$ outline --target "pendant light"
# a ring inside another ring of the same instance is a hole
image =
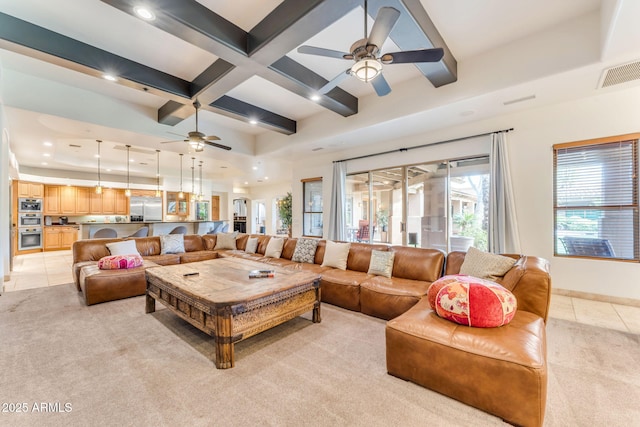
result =
[[[179,199],[184,199],[183,184],[183,155],[184,154],[180,153],[180,191],[178,195]]]
[[[202,170],[203,162],[201,159],[199,162],[199,175],[200,187],[200,191],[198,196],[198,200],[201,201],[203,200],[203,192],[202,187],[203,189],[202,176]]]
[[[156,151],[157,155],[157,167],[156,182],[157,186],[155,194],[156,197],[161,197],[162,195],[160,188],[160,180],[159,161],[159,156],[160,150],[157,149]]]
[[[103,189],[101,183],[101,151],[100,153],[101,140],[95,140],[98,144],[98,152],[97,156],[98,160],[98,169],[97,173],[98,177],[98,182],[95,188],[95,193],[98,194],[102,194]]]
[[[130,165],[129,167],[130,159],[130,149],[131,145],[126,145],[127,153],[127,189],[125,190],[125,194],[126,198],[131,196],[130,183]]]
[[[195,157],[192,157],[191,176],[192,180],[192,186],[191,197],[194,201],[197,196],[197,194],[195,192],[195,180],[194,176],[195,168]]]

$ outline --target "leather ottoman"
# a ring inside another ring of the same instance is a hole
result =
[[[525,426],[539,426],[543,424],[546,402],[547,378],[545,322],[540,316],[520,309],[509,324],[498,328],[475,328],[459,325],[439,317],[431,310],[427,298],[423,298],[420,302],[402,315],[388,322],[386,328],[386,347],[387,369],[389,374],[418,384],[495,415],[510,423]]]
[[[136,296],[143,295],[146,293],[146,282],[145,269],[160,266],[152,261],[144,260],[143,266],[127,269],[105,270],[100,270],[96,264],[82,267],[79,281],[80,287],[87,305],[91,305],[104,302]]]

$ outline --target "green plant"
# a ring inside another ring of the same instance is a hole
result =
[[[279,200],[278,207],[279,216],[282,223],[283,228],[289,229],[289,234],[291,234],[292,216],[292,195],[289,191],[284,198]]]
[[[469,233],[471,229],[475,224],[476,219],[473,213],[466,212],[464,213],[455,215],[453,218],[453,224],[459,227],[458,231],[458,235],[463,236],[471,236],[467,233]]]
[[[388,211],[385,209],[379,209],[377,213],[377,221],[381,228],[385,231],[388,224]]]

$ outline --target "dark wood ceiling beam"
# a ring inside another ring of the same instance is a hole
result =
[[[222,96],[208,106],[217,112],[235,118],[240,118],[246,121],[255,120],[267,127],[278,132],[289,135],[296,133],[296,121],[292,120],[288,118],[255,106],[228,96]]]
[[[139,89],[162,95],[166,98],[177,101],[190,98],[191,86],[190,82],[127,59],[63,35],[0,12],[0,47],[18,53],[30,56],[53,64],[98,77],[106,73],[112,74],[118,77],[118,83]]]
[[[298,0],[285,0],[247,34],[243,31],[193,0],[182,0],[178,5],[169,0],[150,0],[149,7],[153,8],[157,19],[148,23],[212,53],[235,66],[229,73],[199,92],[197,96],[203,105],[211,104],[252,76],[259,75],[301,96],[308,97],[324,84],[312,86],[303,83],[307,80],[327,82],[322,77],[303,67],[297,67],[297,71],[304,69],[310,75],[304,79],[300,74],[287,75],[288,70],[294,67],[276,69],[277,73],[271,73],[269,67],[292,50],[360,4],[360,0],[312,0],[302,2]],[[355,114],[357,110],[357,98],[341,90],[337,90],[324,95],[320,104],[344,116]],[[167,123],[174,123],[184,117],[189,107],[177,109],[169,105],[164,107],[163,120]],[[135,0],[102,0],[103,2],[132,15]],[[236,116],[242,117],[245,111],[238,111]],[[268,127],[274,125],[278,128],[279,124],[263,123]],[[255,112],[259,114],[260,108],[255,106]]]
[[[412,50],[439,47],[443,48],[445,53],[443,60],[436,63],[422,63],[414,64],[436,88],[457,81],[457,62],[437,29],[433,23],[419,0],[369,0],[369,12],[375,14],[380,7],[388,6],[396,8],[401,12],[400,17],[389,36],[401,50]]]

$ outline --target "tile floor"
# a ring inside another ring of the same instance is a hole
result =
[[[551,300],[550,317],[582,323],[605,328],[640,334],[640,307],[635,307],[590,300],[554,294]],[[14,269],[8,282],[4,282],[4,291],[8,292],[34,288],[72,283],[72,251],[55,251],[16,256],[14,260]]]

